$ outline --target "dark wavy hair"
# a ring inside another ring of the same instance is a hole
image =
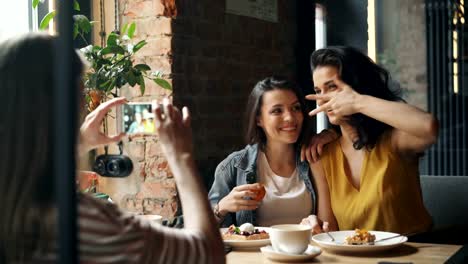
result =
[[[0,220],[0,263],[29,263],[34,253],[42,250],[46,250],[55,246],[53,242],[56,234],[56,208],[53,171],[54,153],[54,134],[53,130],[54,118],[54,68],[55,38],[44,34],[27,34],[4,41],[0,45],[0,94],[5,98],[0,105],[0,206],[2,213]],[[77,84],[80,80],[83,66],[79,57],[75,53],[70,62],[73,66],[73,76]],[[76,100],[82,97],[81,91],[76,88]],[[72,175],[61,175],[65,177]],[[72,87],[62,87],[66,89]]]
[[[288,90],[293,92],[296,96],[301,106],[301,109],[304,117],[302,127],[301,133],[295,145],[301,145],[305,133],[310,129],[310,121],[307,117],[308,110],[305,103],[304,96],[298,86],[285,78],[277,76],[271,76],[259,81],[255,86],[249,95],[245,115],[245,120],[244,124],[246,124],[245,135],[246,144],[259,144],[260,149],[264,149],[266,142],[266,136],[264,130],[257,125],[257,119],[261,113],[261,108],[263,104],[263,97],[264,93],[275,90]]]
[[[388,71],[376,64],[367,56],[355,48],[344,46],[331,46],[313,52],[310,59],[310,63],[312,71],[321,66],[332,66],[337,67],[340,77],[343,81],[352,87],[357,93],[368,95],[390,101],[403,101],[398,90],[390,89],[389,82],[390,76]],[[374,147],[379,138],[386,130],[390,129],[389,125],[359,113],[350,116],[349,124],[357,129],[358,137],[357,141],[353,142],[353,148],[358,149],[365,147],[369,149]]]

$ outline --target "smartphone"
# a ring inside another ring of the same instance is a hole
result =
[[[128,134],[134,134],[136,133],[143,134],[147,133],[150,134],[155,132],[155,116],[153,112],[154,108],[153,103],[149,102],[130,102],[121,106],[117,110],[117,122],[120,123],[119,132],[124,132]]]

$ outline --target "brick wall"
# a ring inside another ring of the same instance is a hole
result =
[[[171,172],[158,144],[158,136],[138,136],[124,142],[124,153],[132,159],[134,166],[134,171],[129,177],[120,179],[104,178],[99,179],[100,191],[108,193],[119,206],[125,210],[147,214],[160,214],[167,218],[173,217],[177,212],[179,206],[175,182]],[[171,54],[172,44],[172,28],[171,24],[173,8],[164,1],[156,0],[143,1],[139,0],[119,0],[121,25],[135,21],[137,30],[134,40],[135,43],[144,38],[149,43],[136,54],[136,63],[144,62],[154,70],[160,70],[165,74],[165,78],[170,82],[172,59]],[[146,81],[146,92],[142,96],[138,87],[127,87],[121,89],[121,96],[125,96],[130,101],[146,102],[155,99],[160,99],[172,93],[161,88],[151,81]],[[110,133],[115,132],[115,121],[112,117],[108,119]],[[113,31],[112,23],[110,28],[106,25],[106,32]],[[106,1],[106,8],[111,9],[114,7]],[[110,151],[117,154],[117,150],[114,145]],[[111,13],[107,9],[107,14]]]
[[[292,77],[295,72],[296,21],[295,14],[295,1],[278,0],[279,22],[274,23],[252,18],[225,13],[225,0],[207,0],[203,1],[181,0],[177,2],[178,16],[172,21],[173,31],[172,40],[174,99],[175,105],[187,105],[192,111],[194,140],[197,162],[207,185],[210,186],[216,165],[230,153],[243,147],[242,119],[248,94],[258,80],[273,74],[279,74]]]
[[[150,43],[140,51],[137,60],[145,62],[155,69],[159,69],[167,74],[173,86],[173,102],[179,106],[187,105],[191,111],[196,161],[208,188],[214,173],[215,166],[232,151],[243,147],[242,118],[248,94],[258,80],[273,74],[279,74],[294,78],[295,68],[296,25],[295,16],[296,9],[295,1],[279,0],[279,23],[273,23],[252,18],[225,13],[225,1],[213,0],[198,1],[188,0],[119,0],[121,23],[136,22],[137,28],[136,40],[145,39]],[[158,214],[168,217],[174,216],[179,208],[176,189],[171,173],[157,143],[157,137],[137,137],[125,143],[124,152],[132,158],[135,167],[134,172],[130,177],[123,179],[100,178],[101,191],[107,192],[123,208],[131,211]],[[161,98],[169,93],[150,82],[146,82],[146,93],[141,97],[138,88],[122,89],[122,95],[133,101],[144,101]]]

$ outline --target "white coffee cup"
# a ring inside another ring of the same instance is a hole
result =
[[[270,227],[269,233],[272,246],[275,251],[280,252],[292,254],[302,254],[307,249],[310,242],[311,236],[311,232],[312,228],[310,226],[295,224],[285,224],[281,225],[275,225]]]
[[[146,219],[144,220],[148,221],[153,224],[162,224],[163,218],[161,215],[157,215],[152,214],[148,215],[137,215],[135,216],[141,219]]]

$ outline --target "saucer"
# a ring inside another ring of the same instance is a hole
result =
[[[308,260],[316,257],[322,253],[320,252],[322,252],[320,248],[315,246],[309,245],[305,252],[301,254],[292,254],[280,252],[275,251],[272,247],[273,246],[269,246],[261,247],[260,249],[263,255],[264,255],[269,259],[274,261],[285,262],[296,262]]]

